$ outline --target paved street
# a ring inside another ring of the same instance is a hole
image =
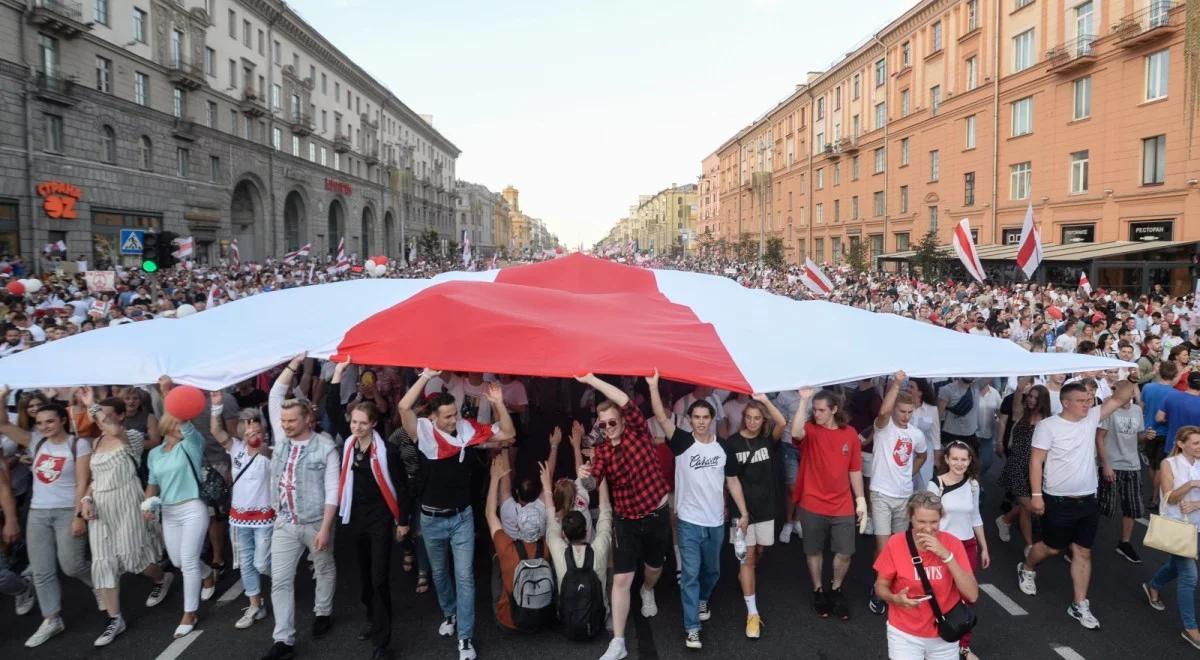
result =
[[[1064,613],[1070,597],[1068,564],[1060,559],[1046,561],[1039,572],[1039,596],[1027,597],[1016,587],[1015,566],[1020,557],[1020,541],[1000,545],[987,523],[994,564],[979,577],[984,591],[979,608],[980,626],[973,646],[981,658],[1180,658],[1191,652],[1180,637],[1173,590],[1166,592],[1167,612],[1154,612],[1144,602],[1138,584],[1152,575],[1163,555],[1146,549],[1142,566],[1131,565],[1114,552],[1117,524],[1104,520],[1096,551],[1092,604],[1103,628],[1096,632],[1084,630]],[[703,632],[704,650],[692,653],[683,647],[680,606],[674,579],[666,579],[658,591],[659,614],[649,621],[638,617],[629,635],[630,658],[730,658],[749,653],[765,658],[883,658],[886,651],[883,618],[869,614],[864,600],[872,578],[866,558],[871,553],[870,539],[861,536],[846,592],[854,595],[850,623],[817,619],[809,607],[809,582],[802,569],[802,553],[798,541],[769,550],[760,569],[758,602],[766,625],[758,642],[743,638],[744,610],[735,578],[733,554],[726,552],[723,576],[713,600],[714,616]],[[236,576],[224,578],[212,602],[203,605],[199,632],[172,644],[170,634],[178,620],[182,592],[175,590],[161,607],[147,611],[142,605],[148,586],[142,578],[126,577],[122,594],[129,630],[106,649],[96,650],[91,645],[103,622],[89,593],[67,580],[66,632],[37,650],[38,660],[105,658],[122,660],[188,658],[256,658],[270,646],[270,618],[245,632],[232,627],[246,601],[243,596],[222,604],[222,595],[241,592]],[[325,640],[310,640],[312,585],[305,567],[299,581],[298,656],[313,658],[369,657],[369,647],[355,638],[363,622],[352,565],[343,558],[334,614],[334,629]],[[435,634],[440,618],[433,593],[414,595],[415,576],[399,571],[399,553],[393,578],[396,611],[393,645],[396,657],[456,658],[453,644]],[[528,637],[506,633],[494,624],[484,589],[478,598],[477,646],[481,658],[596,658],[603,652],[608,637],[586,644],[569,643],[555,630]],[[0,657],[11,660],[36,656],[21,645],[38,623],[36,615],[14,618],[9,600],[0,612]],[[999,499],[991,491],[985,494],[985,519],[994,518]],[[476,573],[486,577],[489,566],[482,554]],[[1137,543],[1146,527],[1137,525]],[[481,577],[477,585],[485,589],[489,581]],[[988,483],[999,471],[994,465]]]

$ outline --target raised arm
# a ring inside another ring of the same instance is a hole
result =
[[[549,437],[549,451],[546,463],[551,477],[555,474],[559,450],[562,438],[562,428],[556,425]]]
[[[296,371],[305,358],[304,353],[294,357],[282,371],[271,388],[268,397],[268,414],[274,436],[276,439],[285,437],[280,421],[283,403],[287,396]]]
[[[498,418],[499,429],[493,436],[493,440],[499,442],[505,442],[513,440],[516,436],[515,429],[510,415],[503,401],[503,392],[499,383],[488,383],[484,395],[491,404],[493,412]]]
[[[767,410],[773,424],[771,436],[773,440],[777,441],[781,439],[782,435],[787,424],[786,419],[782,413],[764,393],[754,393],[752,398],[762,404]]]
[[[0,432],[14,440],[19,445],[23,447],[28,447],[31,439],[31,435],[29,431],[23,429],[16,424],[10,421],[6,409],[4,414],[0,414]],[[11,389],[7,385],[0,389],[0,405],[6,406]]]
[[[646,377],[646,381],[649,385],[650,399],[653,413],[655,417],[667,438],[671,438],[674,435],[676,428],[671,417],[665,410],[659,389],[659,373],[656,368],[652,376]]]
[[[902,370],[895,373],[883,398],[880,410],[874,421],[874,427],[877,429],[882,429],[886,427],[894,410],[895,404],[902,384],[908,377]]]
[[[485,514],[489,529],[489,535],[494,536],[497,531],[502,529],[502,525],[498,515],[498,493],[502,479],[510,472],[507,461],[507,456],[505,452],[500,452],[492,459],[490,470],[490,480],[486,504]]]
[[[1135,388],[1133,384],[1127,381],[1121,381],[1116,386],[1112,395],[1101,404],[1100,417],[1102,420],[1107,418],[1116,410],[1122,407],[1131,401],[1133,397]]]
[[[586,384],[590,386],[610,400],[619,407],[624,407],[629,400],[628,395],[619,388],[598,378],[592,372],[582,376],[576,376],[576,381]]]
[[[401,418],[402,426],[405,431],[415,442],[417,437],[417,418],[413,408],[418,399],[423,395],[424,389],[429,380],[442,372],[436,370],[425,369],[401,399],[398,404],[398,408]]]
[[[216,441],[220,444],[222,448],[228,451],[232,442],[232,438],[225,428],[222,417],[223,409],[223,396],[221,390],[215,390],[209,392],[211,401],[210,431]]]
[[[803,440],[805,436],[805,425],[807,421],[810,410],[810,404],[813,394],[812,388],[806,387],[798,390],[799,401],[797,406],[797,410],[792,422],[791,434],[793,441],[797,443]]]

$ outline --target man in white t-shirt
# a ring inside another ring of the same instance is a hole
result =
[[[750,521],[738,475],[740,464],[718,439],[714,430],[716,407],[702,396],[692,402],[686,410],[692,431],[685,431],[675,425],[662,404],[657,373],[647,379],[655,417],[669,438],[668,443],[675,457],[675,496],[677,519],[677,535],[681,559],[680,588],[687,648],[701,649],[700,624],[711,617],[708,602],[720,574],[720,552],[724,528],[725,492],[726,486],[738,511],[738,525],[743,534]]]
[[[708,402],[715,412],[713,432],[718,435],[722,434],[725,424],[725,414],[722,401],[711,387],[698,385],[692,392],[675,401],[672,411],[674,425],[690,433],[693,429],[690,422],[690,415],[686,412],[696,400],[704,400]],[[666,436],[670,438],[670,432]]]
[[[1118,384],[1114,394],[1100,406],[1094,406],[1095,398],[1082,383],[1066,383],[1059,392],[1063,409],[1061,413],[1043,420],[1035,427],[1029,470],[1034,514],[1043,516],[1043,539],[1033,546],[1025,562],[1018,564],[1019,587],[1026,595],[1037,595],[1035,566],[1045,559],[1070,549],[1073,601],[1066,612],[1087,629],[1098,629],[1100,624],[1091,612],[1087,594],[1091,573],[1091,554],[1099,519],[1099,505],[1097,499],[1098,476],[1096,464],[1096,432],[1103,420],[1131,400],[1134,392],[1131,382],[1125,381]]]
[[[1055,351],[1059,353],[1074,353],[1077,345],[1076,329],[1077,327],[1074,321],[1068,321],[1063,329],[1062,333],[1055,339]]]
[[[905,372],[899,371],[892,378],[882,402],[879,414],[874,421],[874,457],[871,467],[869,495],[871,521],[876,541],[875,558],[882,552],[891,534],[908,530],[907,501],[913,491],[913,474],[918,473],[928,457],[928,449],[924,433],[911,421],[915,406],[910,394],[902,391],[907,379]],[[869,602],[869,610],[876,614],[885,614],[888,606],[877,597],[872,586]]]

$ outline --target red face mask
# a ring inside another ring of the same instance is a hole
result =
[[[246,442],[249,447],[257,449],[261,446],[263,442],[263,438],[261,434],[256,433],[247,438]]]

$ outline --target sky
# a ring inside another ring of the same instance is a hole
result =
[[[814,0],[421,0],[290,0],[289,5],[343,52],[417,113],[433,115],[433,126],[462,151],[456,163],[457,178],[485,185],[495,193],[510,184],[519,189],[522,212],[544,220],[566,245],[591,247],[645,194],[698,180],[702,158],[792,92],[810,71],[823,71],[917,2],[913,0],[853,0],[849,2],[818,2]]]

